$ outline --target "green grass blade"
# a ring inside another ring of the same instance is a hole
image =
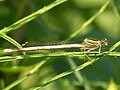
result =
[[[106,2],[95,15],[89,19],[84,23],[83,24],[78,30],[75,30],[77,31],[70,35],[70,37],[66,40],[68,41],[76,36],[84,29],[90,24],[98,17],[103,13],[110,4],[112,0],[107,0]]]
[[[36,18],[40,15],[48,11],[56,6],[58,6],[58,5],[63,3],[67,1],[68,0],[57,0],[47,6],[45,6],[41,9],[24,18],[19,20],[19,21],[16,22],[12,24],[12,25],[1,30],[0,31],[0,32],[7,33],[10,31],[15,30],[27,23],[32,20]]]
[[[83,64],[75,68],[68,71],[62,73],[55,76],[49,80],[47,80],[42,83],[37,87],[29,89],[30,90],[37,90],[41,88],[42,87],[47,86],[45,85],[49,84],[54,81],[68,75],[80,70],[92,64],[100,58],[96,58],[98,59],[94,59]]]
[[[43,53],[39,54],[35,54],[27,55],[28,54],[23,55],[11,56],[4,56],[2,57],[1,55],[0,60],[0,62],[13,61],[13,59],[19,60],[24,59],[32,58],[43,57],[52,57],[55,56],[53,57],[63,56],[76,57],[85,57],[86,56],[85,53],[87,53],[88,56],[94,56],[92,57],[97,56],[101,56],[101,55],[94,52],[88,52],[90,53],[87,52],[82,53],[84,52],[55,52],[56,53],[41,54]]]
[[[110,49],[109,52],[110,50],[110,52],[114,50],[119,46],[120,46],[120,41],[119,41],[113,45]]]
[[[120,24],[120,18],[119,11],[114,2],[112,2],[112,8],[115,14],[119,21]]]
[[[13,88],[14,87],[28,78],[30,77],[28,76],[30,76],[37,71],[40,67],[44,65],[46,61],[44,61],[46,60],[42,61],[39,63],[31,70],[23,77],[22,77],[9,85],[3,89],[1,90],[9,90]]]
[[[120,52],[111,52],[107,55],[112,56],[120,56]]]
[[[107,51],[102,53],[101,54],[93,52],[88,52],[90,53],[86,52],[82,53],[84,52],[58,52],[46,54],[38,54],[26,55],[28,54],[24,55],[10,56],[4,56],[2,57],[1,55],[0,60],[0,62],[4,62],[16,60],[27,59],[31,58],[35,58],[40,57],[38,58],[43,57],[55,57],[53,56],[57,57],[62,56],[77,57],[86,57],[85,53],[87,53],[87,56],[94,57],[99,56],[97,57],[105,55],[108,56],[106,55],[111,56],[120,56],[120,52],[111,52]]]
[[[8,36],[4,33],[0,32],[0,36],[14,45],[18,48],[22,48],[22,46],[17,42],[15,40]]]
[[[78,72],[74,72],[75,77],[76,77],[79,82],[79,83],[83,83],[84,78],[83,77],[80,71]],[[77,65],[72,58],[68,57],[68,61],[69,65],[71,68],[71,69],[77,67]]]

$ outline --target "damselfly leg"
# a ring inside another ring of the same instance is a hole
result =
[[[87,51],[88,52],[98,49],[98,52],[100,55],[102,46],[107,46],[108,44],[108,42],[106,38],[102,39],[103,40],[98,40],[86,38],[86,40],[85,38],[82,44],[84,47],[80,49],[83,50],[85,51],[83,52]],[[87,54],[86,56],[88,57]],[[90,57],[89,58],[90,60]]]
[[[96,40],[87,38],[83,40],[85,41],[82,43],[85,47],[84,47],[88,52],[98,49],[99,54],[101,51],[102,46],[107,46],[108,42],[106,38],[105,38],[101,40]]]

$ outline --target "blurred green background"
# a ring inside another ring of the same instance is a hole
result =
[[[82,26],[82,24],[90,18],[96,13],[98,12],[98,11],[106,1],[107,0],[70,0],[58,6],[57,6],[45,13],[41,15],[37,18],[36,19],[31,21],[20,28],[14,31],[8,33],[8,35],[14,39],[21,44],[27,41],[27,42],[34,41],[63,41],[69,38],[69,36]],[[120,58],[118,57],[113,57],[107,56],[102,58],[101,59],[101,60],[86,68],[79,72],[78,73],[78,77],[74,74],[67,76],[52,83],[41,89],[44,90],[66,90],[64,89],[73,90],[105,90],[107,87],[109,83],[110,79],[113,79],[118,86],[120,83]],[[35,58],[24,60],[17,62],[18,67],[14,68],[14,64],[11,62],[0,63],[0,87],[6,86],[10,84],[12,82],[19,78],[24,74],[32,67],[29,67],[43,60],[48,60],[47,64],[44,65],[38,72],[33,75],[27,80],[14,88],[13,90],[23,90],[39,84],[43,81],[50,78],[59,73],[68,70],[72,68],[71,65],[72,62],[70,62],[69,58],[65,57],[49,57],[45,58]],[[113,0],[113,2],[101,15],[86,28],[79,33],[75,38],[71,39],[71,41],[79,42],[83,41],[84,38],[93,38],[97,39],[108,38],[109,44],[107,48],[105,49],[107,49],[120,40],[120,19],[119,15],[120,11],[120,0]],[[0,29],[2,29],[12,24],[22,18],[53,2],[55,0],[5,0],[0,2]],[[11,45],[9,42],[1,38],[0,39],[0,48],[4,49],[10,47]],[[84,63],[84,61],[79,60],[82,58],[75,57],[77,58],[72,58],[77,65]],[[115,50],[119,52],[120,49]],[[87,84],[88,88],[85,85]]]

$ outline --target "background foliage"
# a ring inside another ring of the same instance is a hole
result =
[[[2,50],[6,48],[18,46],[16,47],[21,48],[20,44],[25,42],[36,41],[42,41],[46,42],[51,41],[63,41],[68,40],[72,42],[77,42],[81,43],[85,37],[98,39],[107,38],[109,42],[109,46],[104,49],[106,51],[113,45],[120,40],[120,15],[119,17],[120,9],[120,1],[118,0],[72,0],[57,0],[57,2],[64,1],[68,1],[54,7],[52,7],[57,3],[54,3],[54,0],[6,0],[0,2],[0,30],[1,28],[0,36],[3,38],[0,38],[1,57],[0,58],[1,61],[0,66],[0,88],[5,88],[6,86],[11,87],[12,82],[16,82],[12,85],[15,86],[12,90],[22,90],[30,88],[35,89],[41,85],[43,90],[66,90],[64,89],[73,90],[106,90],[109,84],[114,84],[114,90],[118,90],[115,87],[119,87],[120,81],[120,73],[119,71],[120,67],[119,63],[120,58],[115,56],[114,57],[110,56],[105,56],[98,59],[100,60],[94,63],[89,62],[90,66],[87,67],[80,71],[74,73],[71,71],[69,72],[73,73],[67,76],[64,73],[60,75],[65,75],[65,77],[57,80],[52,83],[50,82],[51,78],[58,78],[60,73],[67,71],[80,65],[84,65],[80,67],[80,68],[87,64],[83,57],[78,55],[79,56],[65,56],[52,56],[51,52],[46,53],[43,57],[35,54],[30,56],[22,57],[18,55],[13,55],[13,57],[9,57],[8,55],[2,55]],[[12,24],[31,14],[32,17],[27,20],[23,22],[16,25]],[[98,12],[104,5],[108,1],[109,1],[108,5],[106,9],[102,9],[100,15]],[[39,14],[34,15],[36,10],[40,10]],[[46,82],[44,82],[46,80],[51,84],[44,86]],[[115,51],[119,51],[120,49],[116,47]],[[78,31],[80,32],[75,35],[74,33]],[[6,58],[6,62],[3,62],[4,58]],[[57,51],[60,53],[64,53],[66,52]],[[87,23],[90,23],[85,27],[84,27]],[[50,53],[52,57],[48,57]],[[119,52],[117,56],[120,56]],[[78,50],[72,50],[75,51],[80,51]],[[17,42],[13,41],[16,40]]]

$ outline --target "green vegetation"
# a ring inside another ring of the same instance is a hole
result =
[[[0,22],[1,20],[0,29],[1,27],[0,34],[0,77],[0,89],[5,90],[65,90],[112,90],[118,90],[120,83],[120,77],[119,79],[120,74],[119,70],[120,66],[120,22],[120,18],[119,14],[120,10],[119,5],[120,1],[118,0],[58,0],[37,0],[33,1],[27,0],[18,0],[14,1],[6,0],[0,0]],[[85,38],[94,38],[100,40],[104,38],[108,39],[108,47],[102,47],[102,53],[96,53],[96,51],[88,52],[83,52],[79,49],[56,50],[48,51],[47,50],[43,51],[39,51],[19,54],[19,53],[8,54],[4,52],[4,49],[9,48],[7,47],[14,48],[22,48],[22,43],[34,41],[42,41],[46,42],[51,41],[55,41],[76,42],[81,43]]]

